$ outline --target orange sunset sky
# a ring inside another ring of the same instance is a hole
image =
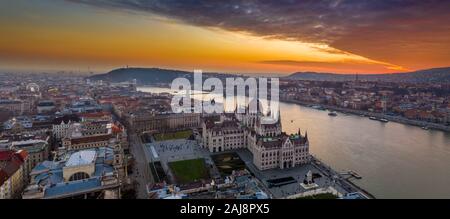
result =
[[[59,70],[104,72],[122,66],[157,67],[187,70],[200,69],[207,71],[234,73],[290,73],[298,71],[349,73],[380,73],[409,71],[437,67],[450,66],[450,1],[351,0],[317,1],[304,0],[242,1],[237,0],[227,1],[158,0],[154,1],[96,0],[43,0],[37,1],[0,1],[0,69],[15,71],[32,71]]]

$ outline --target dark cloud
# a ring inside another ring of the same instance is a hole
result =
[[[170,0],[71,0],[70,1],[106,8],[145,12],[161,15],[199,26],[217,27],[228,30],[237,31],[243,31],[256,35],[266,37],[317,43],[326,43],[338,49],[397,64],[408,64],[404,57],[410,57],[406,53],[426,59],[430,52],[437,53],[439,57],[433,56],[434,60],[438,59],[435,64],[449,62],[450,32],[450,1],[444,0],[301,0],[234,0],[228,1]]]

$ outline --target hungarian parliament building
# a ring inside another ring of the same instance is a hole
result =
[[[300,130],[294,134],[285,134],[282,130],[280,115],[275,123],[267,124],[262,121],[265,119],[261,105],[258,103],[257,110],[253,111],[249,110],[249,106],[245,109],[245,113],[238,113],[236,109],[233,113],[224,113],[218,116],[205,117],[202,122],[203,147],[208,149],[212,153],[243,148],[247,148],[253,155],[253,162],[256,167],[261,170],[265,170],[277,168],[283,169],[298,166],[310,162],[309,147],[307,132],[303,137]]]

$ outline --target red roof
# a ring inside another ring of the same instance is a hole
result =
[[[2,170],[4,169],[0,169],[0,186],[3,185],[3,184],[9,177],[7,173]]]
[[[119,126],[115,124],[112,124],[112,130],[114,134],[121,133],[122,132],[122,128]]]
[[[0,151],[0,161],[6,161],[10,159],[11,155],[11,150],[6,150],[4,151]]]
[[[25,161],[28,156],[28,152],[25,150],[19,150],[17,153],[20,157],[22,160],[23,161]]]
[[[5,151],[0,151],[0,187],[7,180],[22,166],[26,159],[28,155],[27,151],[21,150],[17,151],[9,150],[3,150]]]

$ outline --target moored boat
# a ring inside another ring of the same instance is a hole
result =
[[[383,118],[383,119],[378,120],[385,123],[389,122],[389,120]]]

